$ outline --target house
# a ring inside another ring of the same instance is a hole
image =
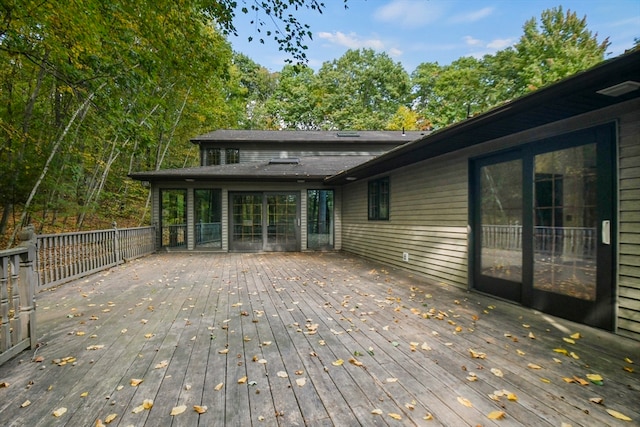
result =
[[[351,252],[447,284],[493,295],[537,310],[640,340],[640,50],[621,56],[464,121],[398,145],[383,154],[347,156],[316,152],[296,160],[293,150],[259,162],[133,174],[132,178],[152,182],[155,221],[161,223],[163,246],[173,246],[186,236],[187,249],[199,249],[199,235],[219,234],[218,250],[299,250],[332,248]],[[214,144],[219,149],[236,148],[229,139]],[[220,231],[205,229],[215,219],[220,223]],[[179,198],[182,211],[173,214]],[[163,219],[180,219],[173,225]],[[202,151],[208,142],[201,139]]]

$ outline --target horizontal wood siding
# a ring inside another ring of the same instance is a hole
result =
[[[618,313],[618,333],[635,339],[640,340],[640,116],[637,109],[621,117],[619,135],[619,226]]]
[[[467,289],[467,225],[468,219],[467,206],[467,158],[444,162],[441,160],[421,163],[390,174],[390,219],[386,221],[367,221],[367,181],[347,185],[343,190],[343,199],[342,249],[392,266],[409,270],[438,282],[452,284]],[[409,261],[403,261],[404,252],[409,253]]]

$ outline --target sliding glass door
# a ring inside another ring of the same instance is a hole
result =
[[[534,143],[513,151],[479,159],[473,163],[472,196],[474,243],[474,258],[473,287],[478,290],[521,303],[551,314],[606,329],[613,328],[613,292],[614,184],[613,173],[614,155],[612,150],[615,133],[614,125],[606,125]]]

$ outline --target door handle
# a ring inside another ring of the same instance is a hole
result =
[[[601,230],[602,238],[602,243],[606,245],[610,245],[611,243],[611,233],[610,226],[611,221],[609,220],[603,220],[602,223],[602,232]]]

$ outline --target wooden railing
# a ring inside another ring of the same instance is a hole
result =
[[[35,293],[37,278],[34,273],[34,263],[36,255],[34,241],[26,241],[19,247],[7,250],[0,251],[0,365],[27,348],[35,348],[36,344],[35,322]]]
[[[56,234],[37,235],[37,271],[39,279],[38,289],[42,289],[60,284],[122,263],[154,252],[156,238],[155,227],[146,227],[123,229],[114,229]]]

